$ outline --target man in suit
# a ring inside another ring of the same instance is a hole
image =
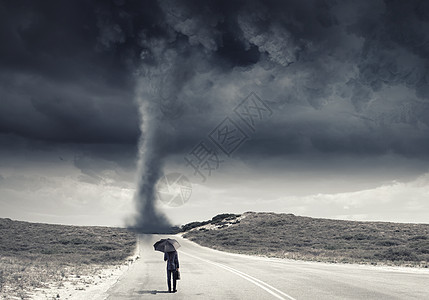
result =
[[[167,278],[168,290],[171,294],[172,291],[173,293],[177,292],[176,287],[176,273],[179,269],[179,263],[177,251],[174,251],[170,252],[165,252],[164,257],[164,261],[167,261]],[[173,292],[171,289],[171,277],[173,277]]]

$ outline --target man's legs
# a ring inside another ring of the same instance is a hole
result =
[[[171,276],[173,272],[171,270],[167,270],[167,277],[168,291],[171,292]],[[173,278],[173,283],[175,288],[175,282]],[[174,279],[174,276],[173,277]]]
[[[178,291],[176,289],[176,279],[177,281],[176,271],[172,271],[173,273],[173,290],[174,292]]]

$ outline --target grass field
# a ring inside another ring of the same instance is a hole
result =
[[[222,215],[205,222],[193,222],[182,227],[186,232],[185,237],[202,245],[220,250],[238,253],[314,261],[330,262],[376,264],[406,266],[429,268],[429,224],[410,224],[379,222],[364,222],[336,220],[301,217],[290,214],[258,213],[249,212],[242,215]]]
[[[32,223],[0,219],[0,294],[4,300],[14,297],[20,299],[28,299],[28,293],[37,288],[42,288],[53,283],[61,285],[64,279],[72,277],[79,278],[93,274],[107,266],[111,266],[123,263],[134,251],[136,243],[136,235],[124,229],[104,227],[86,227],[55,225]]]

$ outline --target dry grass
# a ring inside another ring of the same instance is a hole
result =
[[[257,213],[245,213],[243,218],[240,222],[227,227],[225,220],[216,222],[221,228],[214,230],[209,230],[199,227],[192,229],[184,236],[202,245],[225,251],[255,255],[328,262],[377,264],[407,266],[429,267],[429,224],[408,224],[381,222],[363,222],[321,219],[295,216],[291,214]]]
[[[135,234],[129,232],[125,229],[102,227],[84,227],[40,224],[14,221],[7,219],[0,219],[0,294],[4,300],[14,297],[20,299],[28,299],[28,293],[37,288],[42,288],[54,283],[60,286],[65,279],[72,277],[78,278],[95,273],[107,266],[120,264],[134,251],[136,242]]]

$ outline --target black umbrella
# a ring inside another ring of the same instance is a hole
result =
[[[169,252],[177,250],[181,245],[174,239],[166,238],[168,239],[162,239],[155,243],[154,245],[154,249],[157,251],[165,252]]]

